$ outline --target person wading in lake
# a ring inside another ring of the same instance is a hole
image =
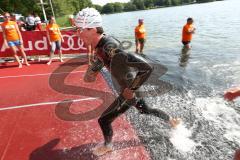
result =
[[[184,26],[182,30],[182,42],[184,46],[184,48],[189,49],[191,48],[190,45],[192,39],[192,35],[194,34],[196,29],[195,28],[193,25],[193,21],[194,22],[192,18],[188,18],[187,21],[187,22]]]
[[[146,31],[144,26],[144,22],[143,19],[139,19],[138,22],[138,26],[135,27],[135,37],[136,51],[134,52],[138,53],[143,54],[143,50],[146,39],[145,40],[146,35]]]

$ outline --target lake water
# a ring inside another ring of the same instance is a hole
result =
[[[183,123],[177,130],[170,130],[168,125],[158,118],[150,116],[145,116],[138,114],[136,110],[132,109],[128,112],[128,117],[136,129],[141,140],[152,155],[152,159],[171,160],[228,160],[232,159],[236,149],[240,147],[240,102],[238,98],[234,103],[225,102],[222,97],[224,91],[230,87],[236,85],[240,85],[240,0],[228,0],[216,2],[173,7],[150,10],[131,12],[108,15],[103,16],[105,31],[121,40],[127,40],[133,42],[133,47],[128,50],[134,52],[134,29],[137,24],[137,20],[142,17],[145,21],[145,27],[147,31],[147,40],[144,53],[152,58],[157,60],[168,69],[167,73],[159,79],[169,82],[173,85],[173,89],[169,92],[163,95],[152,98],[148,98],[148,101],[153,107],[162,109],[171,115],[182,118]],[[195,21],[196,33],[193,37],[192,44],[192,49],[186,54],[182,54],[181,34],[182,28],[188,17],[192,17]]]

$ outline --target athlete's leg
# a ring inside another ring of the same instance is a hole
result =
[[[125,99],[120,96],[108,107],[108,108],[101,116],[98,121],[100,126],[103,133],[104,138],[105,142],[104,141],[104,146],[99,147],[94,150],[94,154],[97,155],[102,155],[110,151],[112,151],[111,142],[112,142],[113,132],[111,124],[115,119],[126,111],[133,105],[135,104],[136,100],[134,99],[125,101]]]
[[[150,108],[146,103],[143,98],[142,98],[138,100],[136,105],[135,106],[140,112],[142,114],[148,114],[156,116],[162,119],[167,122],[170,120],[170,116],[168,114],[161,110],[153,108]]]
[[[189,43],[187,45],[186,43],[186,48],[189,49],[191,49],[191,47]]]
[[[60,62],[65,62],[63,60],[62,51],[63,50],[59,50],[59,52]]]
[[[158,109],[150,108],[143,99],[144,98],[142,98],[138,100],[136,105],[134,106],[141,112],[139,113],[153,115],[162,119],[166,122],[168,122],[171,126],[171,127],[175,128],[181,121],[180,119],[171,118],[168,114],[163,111]]]
[[[50,55],[49,62],[46,64],[50,65],[52,62],[52,58],[53,58],[56,47],[56,42],[51,42],[51,46]]]
[[[31,65],[29,64],[26,56],[26,55],[24,51],[23,45],[22,44],[18,46],[17,47],[21,53],[25,62],[26,65],[29,66]]]
[[[140,43],[140,54],[144,53],[143,52],[144,45],[145,43],[145,39],[141,39],[139,45]]]
[[[113,132],[111,124],[115,119],[126,111],[133,105],[135,104],[136,100],[134,99],[125,101],[125,99],[120,96],[109,106],[109,107],[101,116],[98,121],[102,130],[104,137],[105,141],[105,145],[106,145],[110,144],[112,140]]]
[[[136,37],[135,41],[136,49],[135,53],[139,53],[139,41]]]
[[[13,52],[15,58],[19,65],[19,68],[22,68],[22,63],[21,63],[19,58],[17,54],[17,47],[15,46],[10,46],[10,47]]]
[[[61,47],[61,41],[59,40],[60,41],[56,41],[56,49],[58,50],[59,54],[60,62],[63,62],[62,52]]]
[[[189,49],[187,50],[191,49],[190,42],[191,41],[182,41],[182,42],[184,46],[184,48]]]

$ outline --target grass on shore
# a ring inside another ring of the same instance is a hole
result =
[[[65,15],[61,17],[57,17],[56,19],[56,23],[60,26],[58,27],[70,27],[69,16],[70,15]]]

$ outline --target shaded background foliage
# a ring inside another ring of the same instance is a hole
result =
[[[103,14],[115,13],[140,10],[156,8],[169,6],[184,5],[184,4],[199,3],[215,1],[217,0],[131,0],[127,3],[122,3],[118,2],[114,3],[108,3],[103,6],[97,5],[92,3],[91,0],[52,0],[54,10],[56,17],[63,17],[68,18],[66,16],[71,14],[75,14],[80,10],[86,7],[93,7]],[[41,7],[39,4],[41,0],[1,0],[0,3],[0,13],[6,11],[10,12],[11,13],[19,13],[25,16],[29,14],[30,13],[37,13],[43,18]],[[46,3],[45,7],[46,13],[48,16],[52,15],[50,4],[49,0],[43,0],[44,3]],[[62,22],[62,25],[69,25],[67,24],[63,24]]]

